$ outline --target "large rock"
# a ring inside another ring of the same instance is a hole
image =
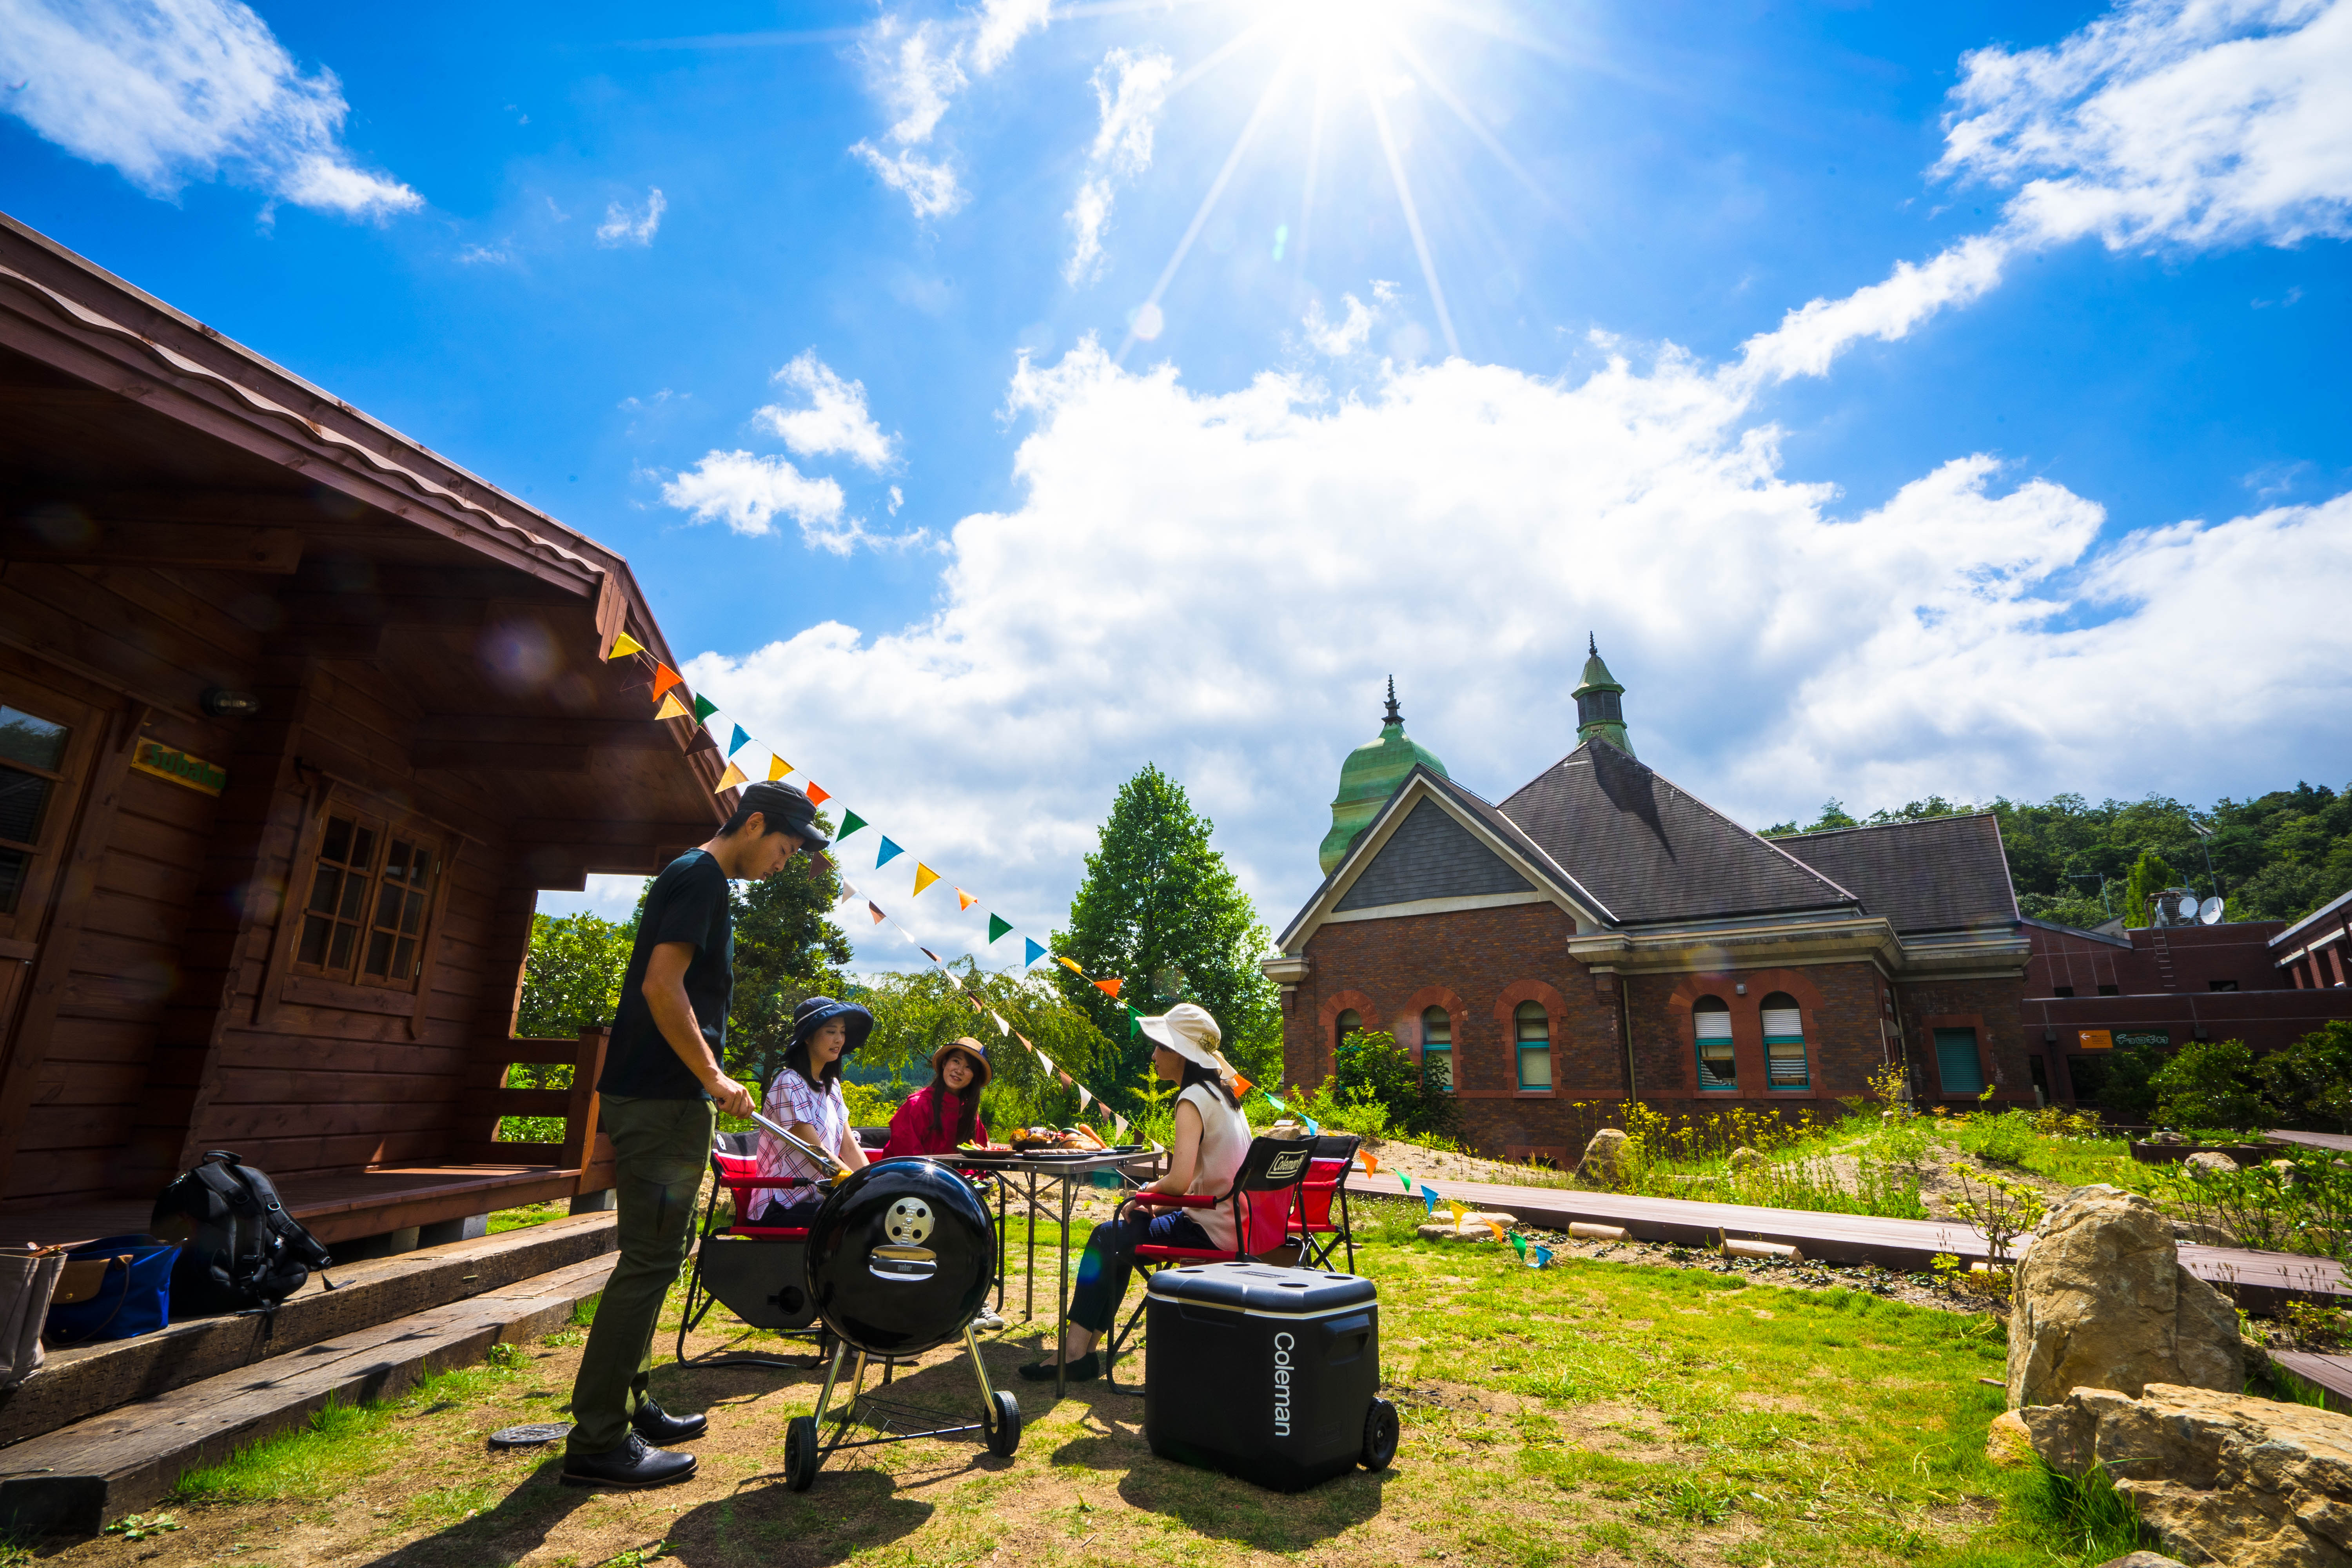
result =
[[[1604,1127],[1592,1136],[1577,1168],[1576,1175],[1581,1181],[1613,1186],[1622,1177],[1627,1136],[1622,1131]]]
[[[1754,1148],[1743,1145],[1735,1149],[1728,1157],[1728,1169],[1736,1174],[1767,1164],[1766,1157]]]
[[[2235,1161],[2225,1154],[2211,1151],[2204,1151],[2189,1154],[2182,1163],[2190,1173],[2210,1173],[2234,1174],[2239,1168]]]
[[[2010,1322],[2007,1391],[2011,1407],[2055,1404],[2077,1387],[2109,1389],[2129,1396],[2156,1383],[2238,1392],[2244,1381],[2237,1312],[2230,1302],[2179,1265],[2169,1222],[2147,1198],[2105,1185],[2077,1189],[2049,1212],[2035,1230],[2018,1267]]]
[[[2061,1472],[2079,1478],[2095,1464],[2103,1465],[2158,1545],[2189,1564],[2216,1563],[2227,1568],[2338,1568],[2352,1562],[2352,1417],[2317,1408],[2173,1384],[2153,1384],[2137,1399],[2099,1388],[2075,1388],[2063,1403],[2021,1410],[2039,1456]]]

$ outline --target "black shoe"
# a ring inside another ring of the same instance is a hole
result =
[[[1067,1382],[1082,1382],[1093,1380],[1099,1375],[1099,1366],[1097,1355],[1091,1352],[1067,1363],[1062,1373]],[[1055,1380],[1057,1369],[1055,1363],[1041,1361],[1018,1367],[1018,1374],[1024,1379],[1036,1382],[1049,1382]]]
[[[641,1401],[632,1418],[633,1430],[649,1444],[659,1447],[702,1437],[709,1430],[709,1417],[703,1414],[674,1415],[667,1412],[655,1401],[649,1397]]]
[[[693,1454],[668,1451],[648,1445],[633,1432],[618,1447],[602,1454],[567,1456],[561,1479],[565,1485],[645,1489],[683,1481],[694,1474],[698,1460]]]

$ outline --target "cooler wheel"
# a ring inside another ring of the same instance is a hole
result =
[[[984,1413],[987,1447],[992,1455],[1011,1458],[1016,1451],[1022,1433],[1022,1413],[1015,1395],[1006,1391],[995,1391]]]
[[[1393,1459],[1400,1438],[1400,1421],[1396,1408],[1390,1401],[1376,1397],[1371,1401],[1365,1419],[1363,1439],[1360,1461],[1366,1469],[1375,1472],[1384,1470]]]
[[[792,1418],[787,1425],[784,1460],[784,1479],[789,1489],[797,1492],[807,1490],[814,1483],[819,1466],[819,1438],[817,1423],[813,1416],[803,1415]]]

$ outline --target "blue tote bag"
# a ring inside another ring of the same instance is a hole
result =
[[[169,1323],[169,1287],[179,1248],[146,1234],[134,1234],[104,1238],[70,1250],[47,1319],[44,1340],[52,1348],[131,1338],[160,1330]]]

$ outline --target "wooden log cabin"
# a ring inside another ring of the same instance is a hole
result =
[[[351,1251],[475,1234],[489,1210],[559,1199],[604,1207],[591,1083],[604,1039],[516,1040],[512,1032],[537,892],[583,887],[590,871],[645,873],[710,835],[734,798],[712,795],[722,759],[692,724],[651,720],[651,658],[674,662],[623,558],[22,225],[0,216],[0,1241],[63,1240],[144,1228],[152,1195],[209,1149],[229,1149],[272,1173],[315,1234]],[[501,1114],[564,1116],[562,1143],[494,1142]],[[553,1060],[582,1068],[573,1090],[506,1088],[513,1064]],[[604,660],[625,630],[652,656]]]

